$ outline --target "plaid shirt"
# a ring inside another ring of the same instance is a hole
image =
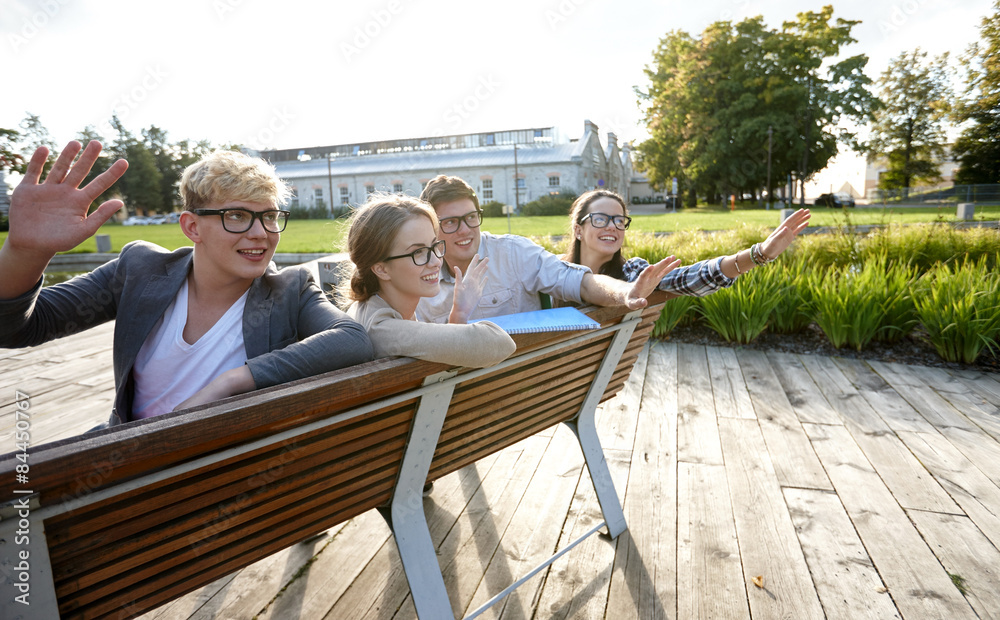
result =
[[[675,269],[664,276],[657,288],[664,291],[686,296],[702,297],[732,285],[736,280],[724,275],[721,269],[722,257],[701,261]],[[639,257],[634,257],[627,260],[623,266],[623,273],[627,282],[634,282],[649,265],[647,261]]]

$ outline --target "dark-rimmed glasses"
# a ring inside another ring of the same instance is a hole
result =
[[[385,261],[408,257],[412,259],[413,263],[417,266],[425,266],[429,261],[432,253],[439,258],[443,258],[446,250],[446,245],[444,240],[440,240],[429,246],[425,246],[417,249],[409,253],[387,257],[383,260]]]
[[[613,216],[598,212],[591,212],[579,219],[578,224],[582,224],[589,218],[593,227],[598,228],[606,228],[611,221],[618,230],[627,230],[631,221],[630,217],[623,215],[617,215]]]
[[[457,217],[453,217],[445,218],[440,220],[440,228],[442,232],[448,234],[457,232],[460,227],[460,224],[463,220],[470,229],[479,227],[482,222],[482,211],[478,209]]]
[[[225,208],[223,209],[196,209],[192,211],[197,215],[220,215],[225,231],[232,233],[243,233],[251,229],[255,219],[259,219],[265,231],[273,233],[279,233],[285,230],[290,211],[281,210],[253,211],[242,208]]]

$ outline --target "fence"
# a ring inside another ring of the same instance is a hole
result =
[[[978,184],[974,185],[963,185],[924,187],[914,187],[906,189],[885,190],[879,189],[869,190],[867,198],[872,203],[895,203],[919,204],[926,203],[930,204],[951,203],[995,203],[1000,204],[1000,184]]]

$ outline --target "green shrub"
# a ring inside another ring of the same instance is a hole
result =
[[[321,206],[314,207],[296,206],[291,206],[286,209],[290,211],[289,219],[327,219],[329,215],[325,207]]]
[[[495,200],[484,203],[480,207],[483,212],[483,217],[504,217],[505,215],[503,212],[504,203]]]
[[[875,340],[883,342],[897,342],[910,333],[919,322],[913,300],[912,293],[917,281],[917,272],[915,267],[906,266],[900,263],[890,263],[883,257],[880,262],[880,266],[884,269],[882,313],[883,317],[881,324],[875,335]]]
[[[1000,275],[988,266],[991,261],[984,257],[975,262],[965,260],[960,264],[938,265],[925,274],[914,296],[916,311],[931,343],[943,359],[952,362],[960,361],[971,365],[985,348],[993,349],[1000,334]],[[996,263],[997,257],[993,256],[992,263]]]
[[[654,324],[652,335],[655,337],[661,338],[667,336],[677,327],[687,324],[691,322],[694,314],[691,310],[695,305],[696,298],[688,296],[680,296],[668,300],[665,304],[660,316]]]
[[[522,209],[524,215],[533,216],[568,215],[570,211],[570,207],[577,196],[572,193],[568,192],[564,193],[545,195],[524,205]]]
[[[699,312],[709,326],[728,342],[749,343],[762,333],[767,326],[770,315],[779,300],[780,286],[775,279],[767,277],[762,269],[757,269],[738,278],[735,284],[731,287],[698,299]]]
[[[829,269],[823,276],[817,270],[811,278],[816,322],[834,347],[841,348],[846,344],[859,350],[871,341],[882,325],[883,317],[882,304],[884,300],[883,286],[884,272],[876,262],[870,262],[859,268],[854,266]]]
[[[774,280],[779,288],[778,298],[769,323],[769,330],[777,333],[788,334],[803,331],[813,320],[813,303],[810,282],[810,269],[804,259],[804,255],[789,251],[774,264],[761,269],[766,277]]]
[[[9,219],[5,216],[0,216],[0,232],[9,232]]]

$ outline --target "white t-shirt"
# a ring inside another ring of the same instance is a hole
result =
[[[133,418],[138,419],[151,417],[172,411],[176,406],[196,393],[223,372],[243,365],[247,360],[242,331],[242,318],[249,290],[228,309],[212,328],[193,344],[188,343],[182,338],[188,312],[188,284],[186,279],[177,295],[141,347],[132,371],[135,384],[133,404]]]

